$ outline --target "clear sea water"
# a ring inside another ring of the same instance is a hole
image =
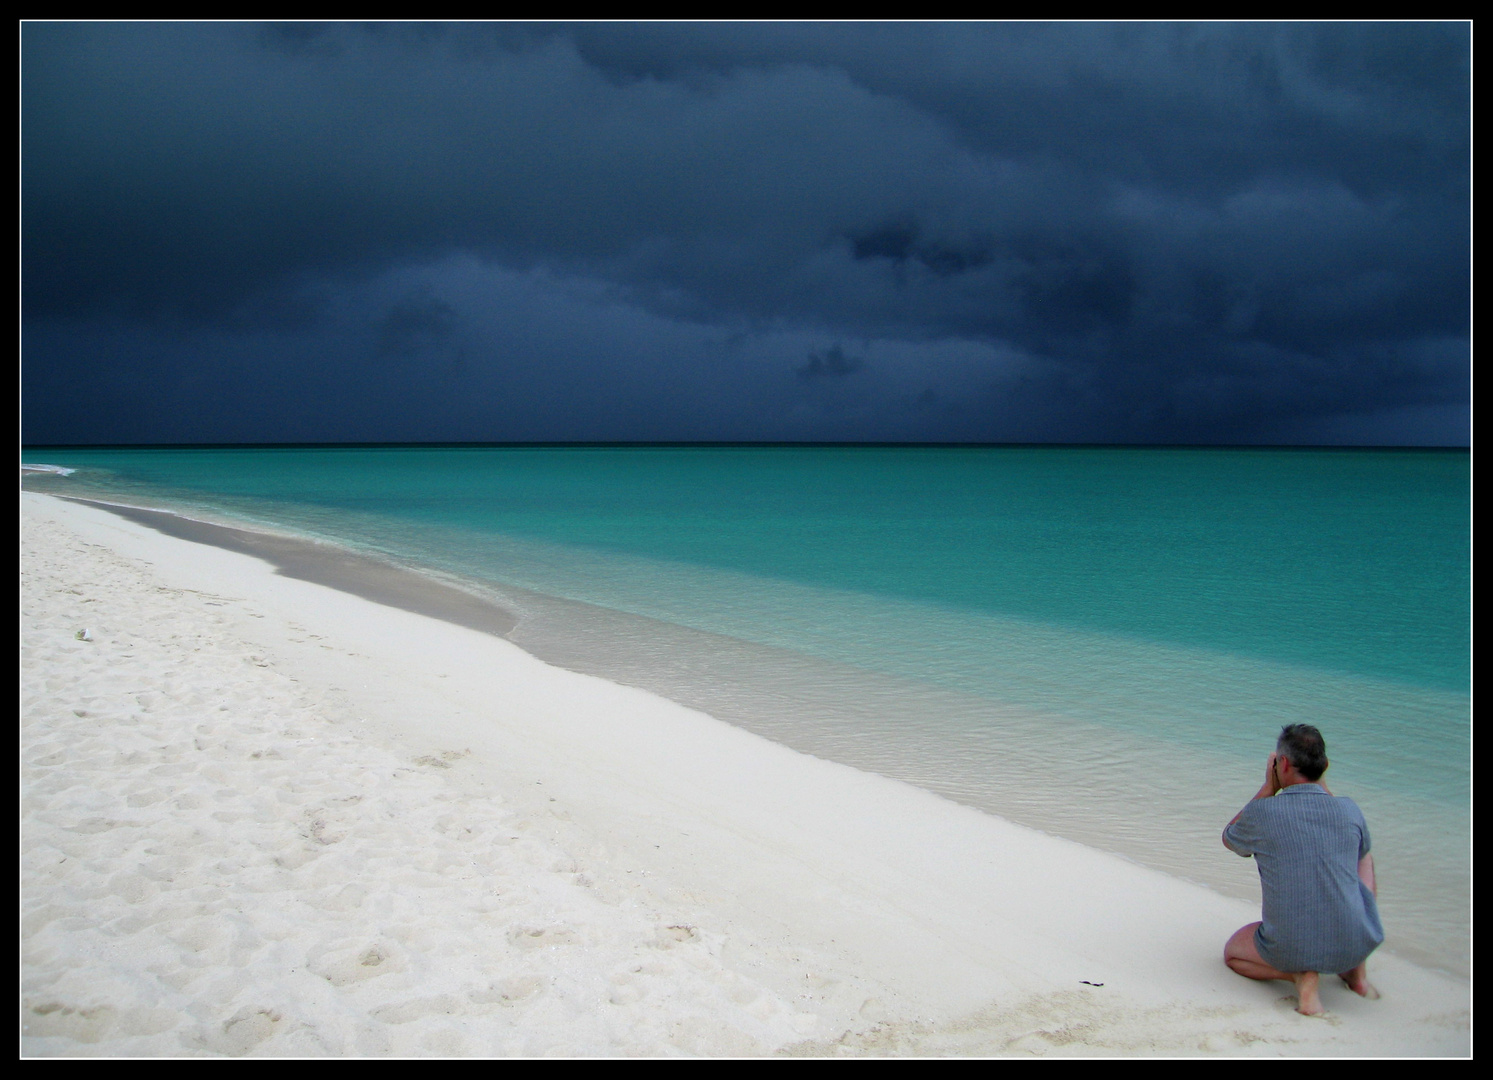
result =
[[[1467,452],[1239,449],[767,447],[379,448],[29,451],[24,460],[71,467],[73,475],[28,475],[26,488],[112,500],[329,540],[462,583],[521,615],[513,641],[551,662],[654,690],[809,753],[906,780],[967,804],[1113,852],[1240,897],[1258,897],[1254,866],[1221,847],[1219,829],[1255,791],[1281,724],[1314,722],[1328,739],[1331,788],[1360,802],[1373,831],[1388,949],[1462,975],[1470,969],[1470,464]]]

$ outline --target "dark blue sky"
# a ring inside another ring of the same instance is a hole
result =
[[[1467,445],[1470,431],[1470,28],[1466,23],[1230,24],[600,24],[320,25],[27,23],[22,26],[22,437],[27,443],[548,440],[854,440]]]

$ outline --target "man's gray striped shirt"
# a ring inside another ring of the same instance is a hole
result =
[[[1351,799],[1332,796],[1317,784],[1298,784],[1282,789],[1275,797],[1254,799],[1224,832],[1225,843],[1239,855],[1255,857],[1262,886],[1262,924],[1254,934],[1260,957],[1281,972],[1347,972],[1360,964],[1384,938],[1374,895],[1358,876],[1359,860],[1370,851],[1370,835],[1361,811]]]

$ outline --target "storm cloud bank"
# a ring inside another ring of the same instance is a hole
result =
[[[1470,370],[1470,31],[1466,24],[890,24],[244,25],[31,23],[22,27],[23,436],[28,442],[603,439],[820,439],[1467,444]]]

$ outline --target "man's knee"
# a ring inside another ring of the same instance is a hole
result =
[[[1227,941],[1224,950],[1224,958],[1231,968],[1235,967],[1232,961],[1237,959],[1258,963],[1262,962],[1255,945],[1254,936],[1255,931],[1262,923],[1255,922],[1239,928]]]

